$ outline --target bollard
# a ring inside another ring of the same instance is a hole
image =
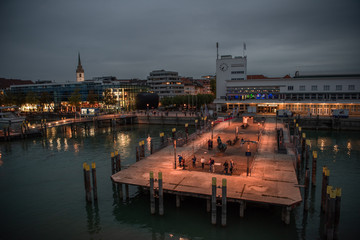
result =
[[[330,171],[326,166],[324,167],[323,168],[323,172],[322,189],[321,206],[322,211],[325,211],[326,196],[327,192],[327,187],[329,183],[329,179]]]
[[[285,210],[285,215],[284,220],[285,218],[285,224],[289,225],[290,224],[290,220],[291,206],[287,206]]]
[[[222,221],[222,226],[226,226],[227,207],[227,181],[226,179],[222,179],[222,219],[221,217]]]
[[[333,239],[334,237],[334,232],[335,214],[336,195],[336,190],[331,190],[329,196],[328,204],[327,209],[327,213],[326,230],[325,234],[326,234],[327,239]]]
[[[313,187],[316,186],[316,176],[317,160],[317,151],[313,151],[312,168],[312,185]]]
[[[96,171],[96,165],[94,161],[92,164],[91,162],[92,171],[92,175],[93,191],[93,195],[94,201],[97,201],[97,186]]]
[[[150,202],[151,214],[155,214],[155,205],[154,188],[154,178],[152,170],[150,173]]]
[[[84,170],[85,175],[84,177],[85,181],[86,197],[86,201],[89,203],[91,203],[91,191],[90,174],[90,166],[88,164],[84,163],[83,165],[85,172]]]
[[[136,148],[136,161],[137,163],[140,159],[140,153],[138,145]]]
[[[309,169],[307,168],[305,172],[305,182],[304,186],[305,184],[304,193],[304,211],[308,211],[309,208],[308,203],[309,186]]]
[[[111,169],[112,175],[116,173],[115,161],[115,157],[114,152],[111,152]]]
[[[216,210],[217,212],[216,205],[216,177],[213,177],[212,180],[212,191],[211,208],[211,212],[212,210],[211,216],[212,216],[211,220],[212,224],[216,225]]]
[[[127,184],[125,184],[125,190],[126,200],[129,200],[129,185]]]
[[[241,218],[244,217],[245,203],[245,201],[244,200],[240,200],[240,216]]]
[[[160,216],[164,215],[164,211],[163,198],[163,185],[162,172],[159,172],[158,174],[158,178],[159,194],[159,214]]]
[[[339,229],[338,230],[340,218],[341,197],[341,188],[336,188],[336,193],[335,208],[335,212],[334,229],[334,238],[337,239],[338,239]]]

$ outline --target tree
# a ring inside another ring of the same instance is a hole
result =
[[[106,89],[104,94],[104,98],[103,100],[104,104],[108,106],[110,105],[114,105],[116,104],[116,100],[114,95],[111,90],[112,89]]]
[[[90,106],[93,106],[96,102],[97,104],[98,99],[98,95],[92,90],[90,90],[88,94],[87,101],[89,102]]]
[[[52,101],[52,97],[51,97],[50,93],[46,92],[42,92],[39,99],[39,103],[42,109],[43,112],[45,108],[45,106],[49,106],[50,105]]]
[[[73,106],[75,106],[75,110],[76,112],[76,108],[80,106],[81,100],[81,95],[79,90],[77,88],[71,95],[68,100],[70,105]]]

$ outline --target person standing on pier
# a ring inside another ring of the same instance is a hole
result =
[[[205,161],[205,159],[202,155],[201,160],[202,169],[204,169]]]
[[[227,160],[226,160],[223,165],[224,167],[224,171],[227,176],[228,173],[228,169],[229,165]]]
[[[232,159],[230,159],[230,173],[232,176],[234,165],[234,163]]]
[[[193,168],[197,167],[196,166],[196,156],[194,155],[192,159],[193,164]]]
[[[181,155],[178,155],[179,166],[181,167],[182,165],[182,159],[183,159]]]

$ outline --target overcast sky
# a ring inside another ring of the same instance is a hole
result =
[[[0,77],[34,80],[76,81],[77,54],[80,52],[86,79],[101,76],[115,76],[120,79],[133,78],[145,79],[152,70],[162,69],[176,71],[182,76],[198,78],[203,75],[215,74],[216,42],[219,42],[219,54],[238,56],[243,55],[243,43],[246,42],[248,62],[248,74],[263,74],[267,76],[283,76],[287,74],[293,76],[296,70],[304,74],[313,74],[360,73],[360,0],[242,0],[115,0],[111,1],[89,0],[0,0]]]

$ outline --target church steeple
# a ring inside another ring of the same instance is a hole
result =
[[[76,80],[77,82],[81,82],[84,81],[84,70],[81,64],[80,53],[78,53],[78,65],[76,71]]]

